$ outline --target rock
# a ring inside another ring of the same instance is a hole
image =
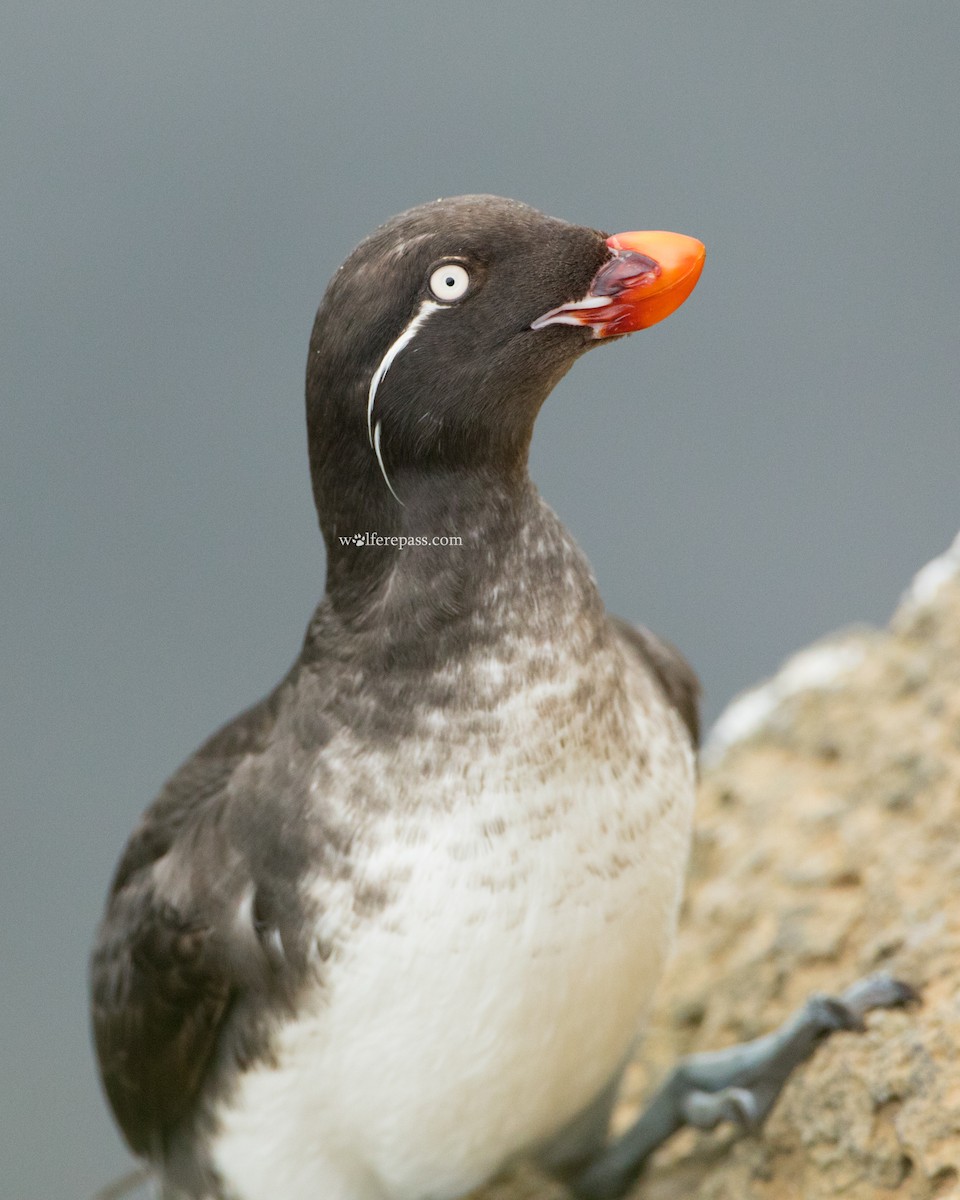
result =
[[[796,1073],[759,1137],[684,1132],[659,1152],[633,1193],[637,1200],[886,1200],[960,1200],[960,537],[951,550],[919,573],[885,633],[857,628],[793,657],[774,680],[733,703],[707,744],[690,874],[678,946],[637,1058],[628,1074],[614,1127],[624,1128],[677,1057],[757,1036],[778,1024],[812,992],[838,992],[855,979],[882,967],[913,984],[923,995],[919,1007],[870,1014],[865,1034],[836,1034]],[[527,1170],[481,1193],[484,1200],[554,1200],[564,1193]]]

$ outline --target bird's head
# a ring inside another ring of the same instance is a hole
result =
[[[386,509],[409,504],[431,477],[449,478],[451,473],[484,471],[507,479],[524,473],[534,419],[546,396],[579,355],[601,342],[652,325],[676,309],[694,289],[704,262],[704,246],[693,238],[662,232],[609,235],[549,217],[519,202],[491,196],[464,196],[419,206],[390,220],[359,245],[334,276],[321,303],[312,334],[307,375],[307,410],[314,489],[323,526],[337,516],[339,494],[349,488],[381,523]]]

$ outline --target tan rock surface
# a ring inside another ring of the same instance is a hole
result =
[[[633,1195],[644,1200],[816,1200],[821,1197],[960,1200],[960,582],[960,538],[954,551],[922,571],[887,631],[853,630],[795,659],[761,692],[750,697],[727,727],[752,719],[754,729],[726,747],[715,748],[701,787],[691,870],[678,947],[637,1061],[629,1074],[616,1122],[622,1127],[677,1057],[753,1037],[774,1027],[814,991],[838,992],[855,979],[883,967],[919,987],[923,1004],[907,1011],[872,1013],[866,1034],[836,1034],[792,1079],[759,1138],[683,1133],[658,1155]],[[482,1193],[484,1200],[558,1200],[563,1191],[527,1170]]]

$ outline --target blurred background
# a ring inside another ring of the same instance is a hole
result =
[[[946,547],[960,526],[958,405],[960,310],[960,10],[955,3],[656,4],[570,3],[207,3],[39,3],[6,12],[0,37],[0,254],[3,760],[1,822],[0,1195],[16,1200],[81,1200],[127,1164],[98,1090],[87,1033],[85,959],[112,867],[136,818],[165,778],[208,732],[270,688],[293,658],[325,573],[307,474],[301,395],[308,334],[325,282],[357,240],[392,213],[439,195],[484,191],[514,196],[566,219],[607,229],[668,228],[700,236],[709,252],[700,288],[672,320],[582,361],[555,392],[539,420],[531,471],[593,561],[609,606],[675,640],[703,676],[708,719],[797,647],[850,622],[884,622],[914,570]]]

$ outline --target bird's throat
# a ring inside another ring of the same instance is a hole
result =
[[[483,469],[399,473],[396,486],[405,500],[402,505],[375,479],[366,478],[358,488],[337,490],[338,502],[334,512],[319,506],[327,553],[327,598],[350,623],[386,625],[406,621],[428,630],[445,616],[452,620],[465,611],[499,568],[505,547],[515,540],[524,524],[538,517],[540,501],[525,472],[517,478]]]

